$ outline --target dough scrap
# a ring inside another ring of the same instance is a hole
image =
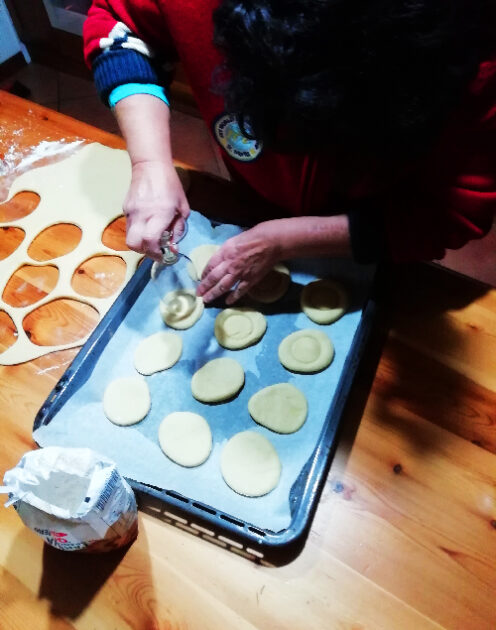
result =
[[[148,414],[151,404],[151,399],[149,389],[145,379],[142,377],[124,377],[116,379],[108,384],[105,390],[103,400],[103,407],[105,415],[109,420],[115,424],[122,426],[132,425],[140,421]]]
[[[150,375],[156,372],[168,369],[177,363],[182,353],[182,340],[180,336],[176,334],[164,331],[160,331],[143,339],[136,348],[134,355],[134,365],[136,370],[143,375]]]
[[[265,495],[272,491],[279,483],[282,468],[280,460],[276,450],[268,439],[258,433],[251,431],[245,431],[232,436],[224,446],[221,456],[221,470],[224,480],[230,488],[239,494],[249,497],[256,497]]]
[[[329,366],[334,356],[334,348],[332,343],[325,333],[319,330],[311,329],[304,329],[292,333],[283,339],[279,346],[278,351],[279,359],[282,365],[289,370],[301,373],[312,373],[320,371]]]
[[[162,421],[159,427],[158,437],[160,446],[165,455],[180,466],[191,467],[198,466],[205,462],[209,456],[212,449],[212,434],[208,423],[200,414],[185,412],[174,412],[166,416]]]
[[[256,301],[267,304],[275,302],[283,296],[287,291],[291,281],[290,271],[283,263],[277,263],[267,275],[247,292],[249,296]]]
[[[284,434],[294,433],[301,428],[307,418],[308,406],[305,395],[296,387],[288,383],[280,383],[263,388],[249,398],[248,409],[251,416],[255,422],[273,431]]]
[[[348,298],[342,286],[338,283],[330,279],[319,279],[308,284],[304,287],[300,297],[300,302],[303,312],[314,322],[320,324],[329,324],[338,320],[346,311],[348,303]]]
[[[217,315],[214,326],[214,334],[219,344],[225,348],[230,349],[242,349],[257,343],[262,337],[266,331],[267,325],[266,319],[263,314],[253,309],[246,307],[235,307],[225,309]]]
[[[37,207],[27,216],[11,221],[0,222],[1,227],[15,227],[24,230],[25,237],[16,250],[0,262],[0,310],[5,310],[11,318],[17,331],[17,341],[0,355],[0,365],[11,365],[28,361],[55,351],[82,346],[90,334],[68,343],[42,346],[31,343],[22,325],[26,316],[43,305],[61,298],[69,298],[93,306],[101,319],[117,297],[118,292],[104,298],[82,296],[75,291],[71,284],[72,275],[82,262],[97,255],[120,256],[126,262],[126,274],[119,291],[123,289],[134,273],[142,255],[133,251],[116,251],[102,244],[102,235],[106,228],[113,220],[122,215],[122,207],[131,179],[131,166],[128,153],[123,150],[112,149],[97,143],[90,144],[77,148],[81,141],[69,143],[43,141],[44,148],[58,147],[59,154],[77,149],[72,156],[58,162],[24,172],[12,182],[6,202],[22,191],[32,191],[41,197]],[[9,279],[16,270],[26,264],[39,266],[40,262],[32,259],[28,252],[30,245],[37,235],[55,224],[74,224],[83,231],[79,243],[72,251],[51,260],[49,264],[57,267],[59,271],[58,282],[50,293],[37,302],[23,307],[11,307],[2,298],[3,292]]]
[[[188,263],[187,268],[188,273],[193,280],[196,281],[201,279],[203,272],[213,254],[220,248],[220,245],[212,244],[203,244],[192,250],[189,254],[189,257],[193,263]]]
[[[239,362],[233,359],[225,357],[221,357],[208,362],[193,375],[191,382],[191,389],[193,395],[198,401],[210,403],[215,402],[220,402],[231,398],[239,392],[244,384],[244,371]]]
[[[163,321],[170,327],[179,330],[187,329],[193,326],[200,318],[204,310],[204,304],[202,299],[196,295],[194,289],[179,289],[167,293],[164,298],[160,303],[160,311]]]

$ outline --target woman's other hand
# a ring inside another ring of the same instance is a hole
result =
[[[226,241],[214,255],[205,269],[197,293],[205,302],[209,302],[230,291],[225,304],[233,304],[266,275],[277,262],[300,257],[351,257],[351,249],[348,218],[345,214],[327,217],[308,216],[278,219],[264,222]]]
[[[280,235],[274,227],[275,221],[260,224],[227,240],[222,246],[212,257],[204,271],[197,293],[206,302],[212,301],[231,290],[226,299],[226,304],[232,304],[245,294],[251,287],[263,278],[280,259]]]

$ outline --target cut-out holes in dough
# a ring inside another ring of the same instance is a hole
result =
[[[128,250],[126,243],[126,220],[124,216],[120,216],[107,225],[102,235],[102,244],[111,249],[117,251],[124,251]]]
[[[33,192],[20,192],[7,202],[0,205],[0,222],[10,222],[18,220],[32,213],[37,207],[40,201],[40,196]]]
[[[8,304],[15,307],[24,307],[33,304],[43,298],[53,290],[57,283],[59,275],[59,269],[52,265],[39,266],[23,265],[9,279],[5,287],[2,298]]]
[[[62,298],[47,303],[35,309],[26,316],[23,321],[23,327],[31,342],[39,346],[60,345],[72,343],[84,338],[93,330],[99,319],[97,310],[87,304],[72,299]]]
[[[16,327],[13,321],[9,315],[4,311],[0,309],[0,353],[6,350],[16,342],[18,334]]]
[[[28,249],[28,254],[32,259],[40,262],[44,262],[67,254],[75,249],[81,240],[82,234],[81,229],[75,225],[66,223],[62,223],[48,227],[35,237]]]
[[[10,227],[3,227],[0,231],[0,260],[5,259],[13,253],[23,241],[26,233],[20,228],[14,227]]]
[[[121,286],[124,281],[126,272],[126,264],[124,260],[117,256],[102,255],[93,257],[82,263],[75,271],[72,277],[71,284],[73,289],[79,294],[84,296],[101,298],[110,296],[116,292]]]

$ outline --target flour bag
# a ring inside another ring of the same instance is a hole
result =
[[[25,525],[42,537],[48,544],[56,548],[69,551],[107,551],[126,545],[137,536],[137,507],[134,492],[118,471],[114,462],[87,448],[72,448],[48,447],[26,453],[16,467],[6,472],[4,476],[4,486],[0,486],[0,492],[10,494],[5,507],[13,505]]]

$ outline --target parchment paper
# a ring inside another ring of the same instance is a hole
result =
[[[89,379],[66,403],[48,424],[35,431],[34,438],[42,446],[54,445],[88,447],[100,452],[116,462],[121,473],[126,477],[164,489],[174,490],[192,499],[203,502],[255,526],[277,532],[290,525],[289,490],[314,449],[333,398],[347,354],[360,321],[361,313],[373,276],[374,268],[339,260],[289,261],[292,284],[286,297],[274,305],[259,308],[267,315],[267,331],[261,342],[252,347],[236,351],[225,350],[218,345],[213,333],[215,317],[221,309],[207,307],[201,319],[192,329],[176,332],[183,337],[183,356],[172,369],[146,377],[152,397],[150,414],[140,423],[129,427],[117,427],[105,418],[102,407],[103,393],[108,383],[115,378],[134,375],[133,354],[141,339],[165,328],[158,310],[158,296],[151,283],[147,285],[119,327],[96,363]],[[276,489],[264,497],[249,498],[238,495],[225,484],[220,473],[220,456],[224,443],[235,433],[249,429],[264,434],[276,448],[282,463],[281,480]],[[184,468],[174,463],[163,454],[158,443],[158,428],[161,421],[169,412],[185,410],[199,413],[209,422],[213,436],[213,450],[207,461],[197,468]],[[309,403],[308,418],[302,428],[294,434],[280,435],[256,424],[249,415],[247,405],[250,396],[261,388],[280,382],[292,383],[303,391]],[[277,351],[280,341],[291,332],[305,328],[319,328],[328,334],[335,346],[335,359],[329,367],[317,375],[300,375],[289,372],[279,363]],[[190,381],[193,373],[209,360],[222,356],[238,359],[245,371],[245,386],[236,398],[224,404],[210,405],[197,402],[191,394]],[[322,275],[342,281],[351,298],[351,310],[332,325],[320,326],[310,321],[299,309],[299,294],[303,285]],[[199,213],[193,212],[189,222],[189,232],[181,244],[181,251],[187,253],[198,245],[209,242],[221,243],[241,230],[238,226],[224,225],[215,228]]]

